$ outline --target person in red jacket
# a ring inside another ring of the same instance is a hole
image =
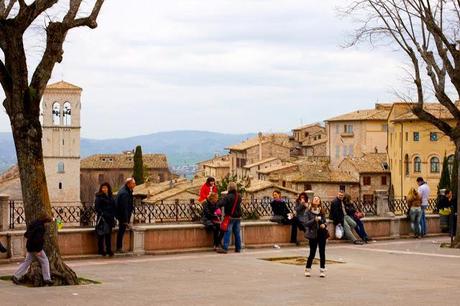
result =
[[[205,201],[211,193],[218,193],[215,179],[212,177],[208,177],[205,184],[201,187],[198,201],[201,203]]]

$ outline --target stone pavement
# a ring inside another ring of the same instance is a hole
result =
[[[329,244],[326,251],[328,259],[346,262],[328,265],[327,279],[319,279],[319,266],[314,266],[313,277],[305,278],[303,274],[304,267],[260,260],[260,258],[293,256],[303,256],[307,252],[305,247],[247,250],[240,254],[232,253],[224,255],[209,252],[180,255],[151,256],[73,261],[69,263],[80,276],[103,282],[103,284],[67,287],[28,288],[16,286],[8,282],[0,281],[0,306],[39,305],[247,305],[446,305],[460,305],[460,250],[440,249],[439,242],[446,242],[447,238],[429,238],[421,240],[380,241],[364,246],[345,244]],[[0,265],[0,275],[8,275],[14,271],[16,264]]]

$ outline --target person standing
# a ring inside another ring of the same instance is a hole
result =
[[[218,207],[223,207],[225,216],[229,215],[231,219],[227,230],[224,235],[223,249],[218,249],[218,253],[227,253],[230,241],[230,238],[233,232],[235,244],[235,252],[241,252],[241,239],[240,235],[241,217],[242,216],[241,207],[242,198],[237,191],[237,186],[235,182],[230,182],[228,185],[228,194],[219,202]]]
[[[103,183],[100,187],[95,200],[95,209],[97,214],[97,218],[96,231],[98,243],[98,254],[105,256],[107,255],[112,256],[114,255],[111,248],[111,243],[112,229],[115,224],[115,202],[112,193],[112,189],[109,183]],[[104,247],[104,241],[105,243],[105,250]]]
[[[52,218],[48,216],[42,216],[28,225],[24,237],[27,238],[26,247],[27,252],[25,260],[23,263],[21,263],[17,270],[12,277],[12,281],[16,284],[20,284],[22,278],[27,272],[29,268],[32,263],[34,258],[36,258],[40,264],[42,271],[42,275],[45,285],[52,285],[53,283],[51,279],[49,261],[47,256],[44,250],[44,236],[46,231],[45,226],[46,223],[52,222]]]
[[[221,209],[217,206],[218,198],[218,193],[211,193],[206,201],[203,206],[203,212],[202,221],[207,231],[211,231],[213,234],[213,246],[215,251],[222,246],[222,240],[224,233],[220,230],[221,218],[220,220],[221,214]]]
[[[422,215],[421,208],[421,203],[422,201],[420,196],[417,191],[413,188],[412,187],[409,191],[407,198],[407,201],[409,209],[409,216],[411,224],[411,228],[414,234],[415,239],[416,238],[420,238],[421,232],[420,220]]]
[[[208,177],[206,181],[202,186],[200,190],[199,199],[198,197],[198,202],[201,203],[205,201],[211,193],[215,193],[217,194],[218,192],[215,179],[212,177]]]
[[[305,217],[305,222],[304,224],[306,229],[305,233],[305,237],[309,240],[309,246],[310,252],[307,261],[305,271],[305,276],[310,278],[311,274],[311,269],[313,261],[314,260],[317,248],[319,248],[320,260],[320,277],[324,278],[326,276],[325,272],[326,254],[325,255],[326,242],[329,235],[327,228],[327,223],[324,211],[322,207],[321,199],[317,196],[315,196],[312,201],[310,209],[306,212]]]
[[[421,232],[421,237],[423,237],[427,234],[426,215],[426,208],[427,210],[429,204],[428,202],[430,193],[430,189],[428,185],[421,176],[417,178],[418,190],[418,194],[420,195],[421,199],[421,216],[420,220]]]
[[[364,244],[364,242],[357,239],[354,235],[352,231],[357,225],[353,218],[348,215],[345,208],[344,199],[344,192],[340,189],[336,198],[332,201],[331,206],[330,216],[329,217],[333,222],[335,226],[339,225],[339,224],[343,226],[345,238],[349,240],[355,244],[360,245]]]
[[[131,218],[134,208],[133,191],[136,184],[134,178],[128,178],[124,186],[118,191],[116,199],[117,218],[119,223],[119,227],[117,236],[117,240],[116,253],[123,253],[123,239],[126,229],[130,226],[130,222]]]

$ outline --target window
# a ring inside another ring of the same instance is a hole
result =
[[[353,133],[353,125],[351,124],[345,124],[344,127],[344,133],[351,134]]]
[[[413,141],[419,142],[418,141],[420,140],[420,136],[419,132],[413,132]]]
[[[409,157],[407,153],[404,158],[405,174],[407,176],[411,175],[410,174],[409,165]]]
[[[58,102],[56,102],[53,104],[52,113],[52,117],[53,125],[59,125],[61,124],[60,119],[61,118],[60,105]]]
[[[286,181],[282,181],[282,186],[285,187],[286,187]]]
[[[64,104],[63,111],[63,124],[66,126],[70,126],[71,124],[71,104],[69,102],[65,102]]]
[[[305,183],[304,186],[304,191],[311,190],[312,190],[312,185],[310,184]]]
[[[454,155],[450,155],[448,158],[448,166],[449,174],[451,177],[453,168],[454,161],[454,157],[455,159]]]
[[[304,136],[305,134],[305,137],[307,137],[309,136],[309,132],[305,132]]]
[[[440,171],[440,162],[438,157],[432,157],[430,160],[430,165],[431,173],[439,173]]]
[[[438,141],[438,133],[434,132],[430,132],[430,141],[434,142],[437,141]]]
[[[381,185],[386,186],[387,184],[387,176],[381,176]]]
[[[346,190],[346,186],[344,185],[340,185],[339,188],[340,191],[345,192]]]
[[[407,142],[408,141],[408,137],[409,133],[407,131],[405,134],[405,141]]]
[[[419,173],[421,172],[421,161],[420,156],[419,158],[418,156],[414,158],[414,172]]]
[[[321,135],[318,135],[318,139],[321,139]]]
[[[363,185],[365,186],[367,186],[371,185],[371,177],[369,176],[363,176]]]
[[[64,164],[63,162],[59,162],[57,166],[57,173],[64,173]]]
[[[61,191],[63,187],[62,185],[62,182],[59,182],[59,183],[58,187]]]

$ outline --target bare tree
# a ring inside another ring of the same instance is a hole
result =
[[[16,150],[26,217],[26,222],[29,223],[44,214],[51,216],[51,207],[46,182],[41,141],[42,135],[42,128],[39,120],[41,99],[54,67],[56,63],[60,63],[63,58],[63,44],[70,29],[85,26],[93,29],[97,27],[96,19],[105,0],[95,0],[90,13],[83,17],[81,12],[82,0],[59,1],[55,0],[38,0],[32,1],[18,0],[0,0],[0,47],[3,52],[3,60],[0,56],[0,82],[5,94],[4,106],[9,117],[13,134]],[[49,257],[52,276],[56,284],[70,285],[79,283],[75,273],[62,261],[58,245],[56,226],[52,224],[45,239],[45,250]],[[29,69],[25,47],[25,32],[39,19],[45,20],[46,45],[42,56],[33,73],[29,76]],[[38,266],[35,262],[26,278],[30,282],[41,286],[41,272]],[[59,3],[64,5],[66,9],[64,16],[58,20],[51,20],[49,11]]]
[[[460,51],[458,47],[460,30],[460,0],[356,0],[349,5],[345,12],[361,22],[361,26],[357,29],[350,46],[368,39],[371,43],[384,41],[396,46],[400,50],[410,59],[412,70],[411,76],[415,86],[416,94],[411,104],[412,112],[420,119],[430,123],[447,135],[455,143],[456,153],[456,159],[460,161],[460,111],[455,102],[458,98],[460,93]],[[455,124],[451,125],[452,120],[438,118],[426,110],[424,106],[428,91],[432,92],[440,104],[444,106],[451,115]],[[456,247],[460,247],[460,217],[457,221]],[[460,195],[459,186],[456,195]],[[426,75],[421,71],[426,70]],[[456,207],[460,207],[459,201]]]

